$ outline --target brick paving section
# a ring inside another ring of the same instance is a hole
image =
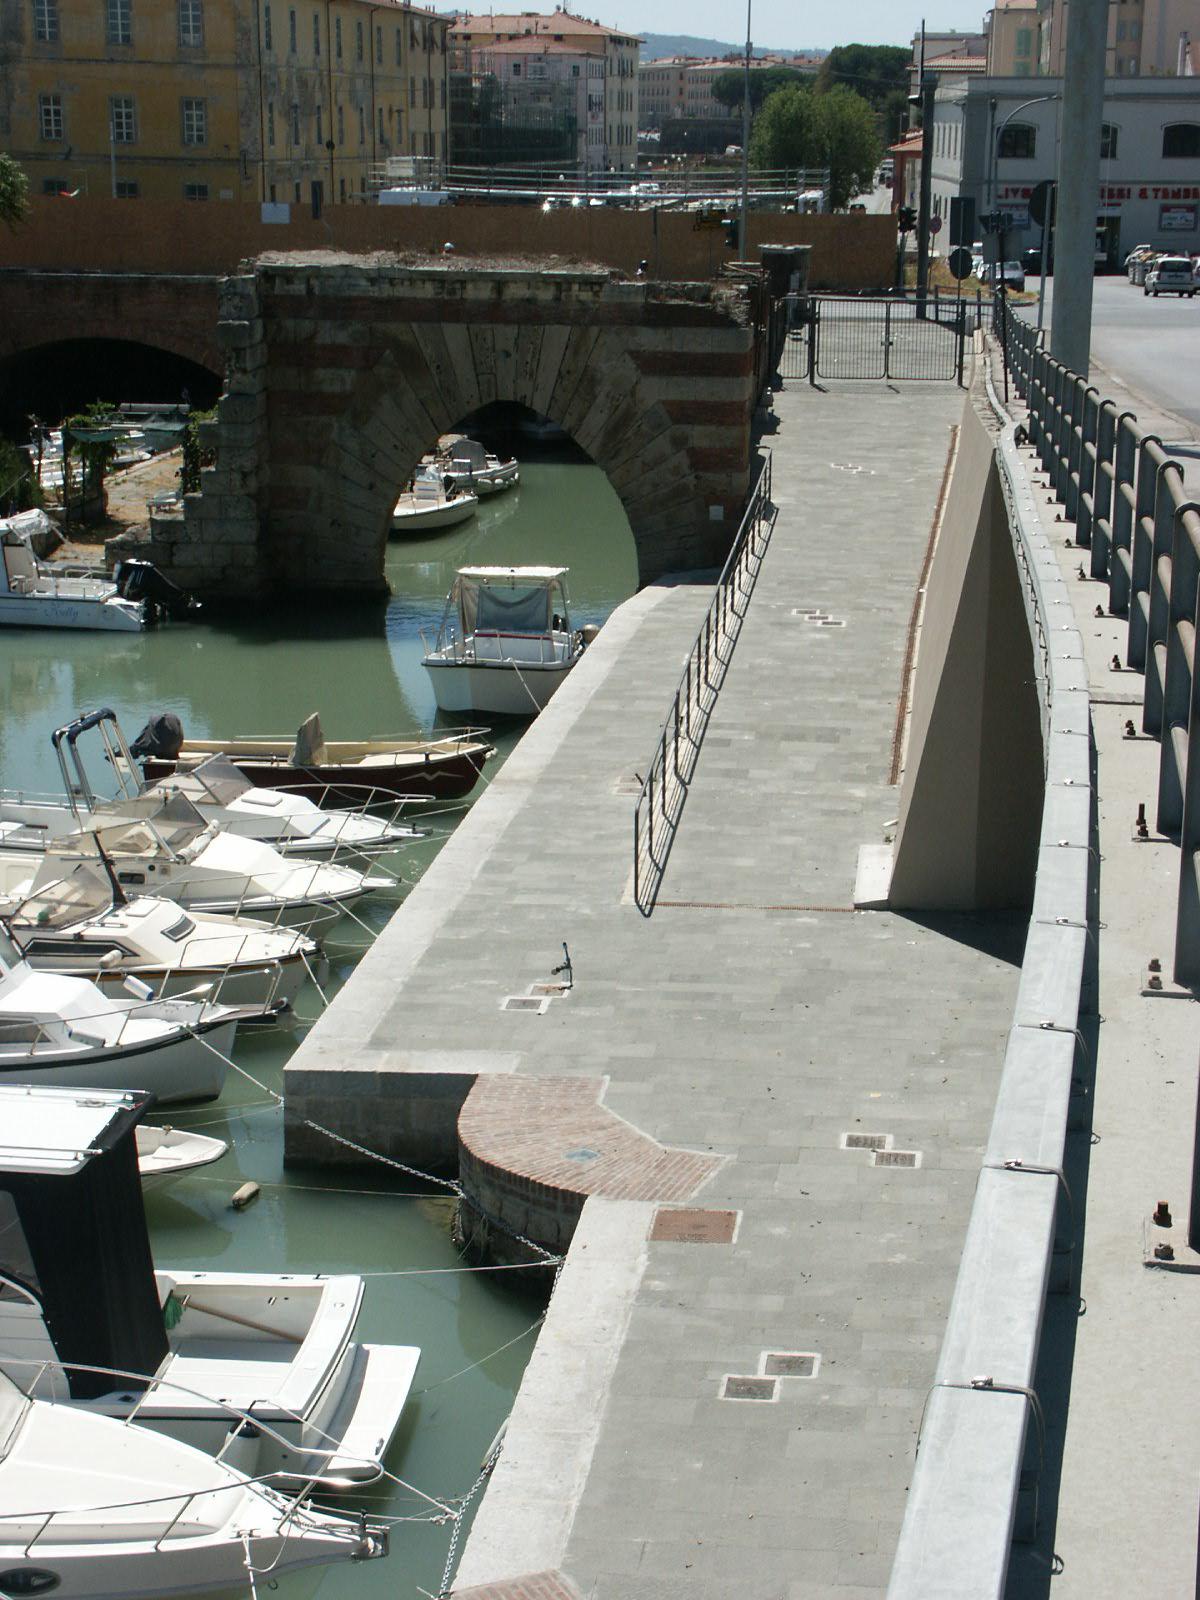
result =
[[[456,1592],[456,1600],[580,1600],[579,1590],[558,1572],[531,1573],[522,1577],[498,1583],[479,1586]]]

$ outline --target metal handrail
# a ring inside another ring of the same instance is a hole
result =
[[[1143,674],[1141,730],[1161,743],[1155,828],[1161,834],[1180,841],[1173,980],[1184,987],[1200,988],[1200,690],[1195,671],[1195,642],[1200,623],[1200,504],[1187,498],[1181,467],[1157,437],[1141,429],[1133,412],[1124,411],[1047,353],[1041,333],[1005,307],[995,316],[1007,367],[1028,409],[1027,430],[1078,546],[1090,549],[1089,576],[1108,584],[1107,613],[1127,619],[1124,664]]]
[[[772,498],[772,457],[766,450],[757,479],[674,694],[634,808],[633,843],[634,902],[645,917],[651,915],[706,730],[728,667],[771,533],[775,510]]]

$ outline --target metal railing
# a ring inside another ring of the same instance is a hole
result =
[[[943,294],[937,289],[923,298],[901,294],[882,296],[818,295],[788,298],[779,374],[784,378],[806,378],[814,386],[819,379],[850,379],[963,382],[968,343],[975,329],[991,325],[991,300]]]
[[[634,901],[646,918],[652,913],[709,722],[730,663],[773,526],[775,510],[772,500],[772,457],[764,451],[761,469],[668,711],[633,812]]]
[[[1200,987],[1200,686],[1194,674],[1200,571],[1200,503],[1187,499],[1182,470],[1157,437],[1142,431],[1133,412],[1124,411],[1047,353],[1036,330],[1005,307],[997,311],[1009,372],[1028,407],[1026,429],[1078,545],[1090,550],[1089,575],[1108,584],[1108,613],[1128,619],[1124,664],[1144,674],[1141,729],[1161,743],[1155,829],[1181,846],[1173,978],[1184,987]]]

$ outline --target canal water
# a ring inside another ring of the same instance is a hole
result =
[[[232,1145],[223,1161],[147,1202],[156,1264],[219,1270],[362,1272],[368,1278],[357,1338],[423,1348],[412,1397],[386,1466],[406,1487],[386,1481],[340,1503],[397,1521],[387,1561],[321,1569],[277,1582],[281,1596],[364,1600],[438,1593],[452,1529],[422,1495],[445,1503],[467,1494],[508,1411],[533,1344],[543,1301],[508,1273],[471,1270],[457,1255],[450,1237],[451,1202],[443,1191],[388,1169],[284,1172],[281,1151],[282,1114],[275,1099],[286,1058],[322,1001],[309,984],[288,1027],[239,1035],[234,1058],[250,1077],[232,1075],[220,1102],[174,1109],[158,1119],[216,1134]],[[392,599],[363,611],[300,598],[258,620],[181,625],[137,636],[6,629],[0,643],[0,781],[7,789],[61,790],[49,733],[76,715],[107,704],[132,738],[152,711],[173,710],[193,736],[290,733],[315,709],[328,737],[412,736],[433,726],[435,713],[419,635],[435,631],[455,568],[465,564],[560,564],[568,567],[574,623],[599,622],[637,587],[634,549],[625,514],[602,472],[572,450],[543,450],[540,459],[524,458],[519,489],[483,500],[474,519],[442,536],[389,542],[387,563]],[[461,817],[465,806],[434,806],[424,820],[431,838],[383,860],[403,880],[392,897],[366,903],[362,920],[376,932]],[[351,971],[370,933],[348,918],[326,932],[330,960],[324,988],[334,993]],[[261,1185],[260,1198],[240,1212],[228,1202],[247,1178]],[[521,733],[495,729],[499,753],[490,775]]]

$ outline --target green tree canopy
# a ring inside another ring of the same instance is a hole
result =
[[[829,208],[842,209],[855,194],[870,185],[882,151],[873,110],[862,97],[840,85],[823,94],[796,88],[779,89],[767,99],[753,126],[749,159],[758,168],[826,167],[830,170]]]
[[[909,82],[910,51],[901,47],[882,45],[849,44],[832,48],[822,65],[818,78],[818,90],[825,92],[840,84],[853,90],[869,102],[879,118],[879,130],[886,143],[899,138],[904,126]]]
[[[768,68],[755,67],[752,62],[750,73],[750,94],[752,114],[756,114],[768,96],[781,88],[798,86],[812,81],[812,76],[791,68],[776,66]],[[714,78],[711,91],[714,99],[733,110],[739,110],[745,101],[745,67],[732,67]]]
[[[5,153],[0,152],[0,220],[13,229],[24,219],[28,211],[29,180],[26,174],[14,159]]]

